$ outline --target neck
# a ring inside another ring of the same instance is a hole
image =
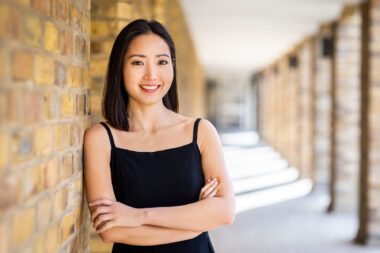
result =
[[[170,117],[171,111],[164,106],[162,102],[157,104],[141,106],[136,103],[130,99],[128,107],[128,113],[129,117],[128,118],[131,132],[143,132],[149,134],[155,133],[156,131],[168,122],[170,122]]]

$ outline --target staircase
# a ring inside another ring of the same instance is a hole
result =
[[[310,193],[312,186],[310,179],[299,179],[299,173],[297,169],[289,166],[288,162],[278,153],[272,148],[268,146],[262,141],[260,141],[256,133],[252,132],[235,133],[221,134],[221,136],[227,168],[232,181],[236,198],[236,213],[276,203],[283,201],[300,197]]]

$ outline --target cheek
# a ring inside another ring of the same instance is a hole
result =
[[[128,69],[125,69],[123,73],[123,79],[125,86],[129,86],[134,84],[135,83],[139,80],[139,73],[135,71],[132,71]]]
[[[171,85],[174,77],[174,73],[172,68],[171,70],[169,70],[165,76],[165,82],[166,84]]]

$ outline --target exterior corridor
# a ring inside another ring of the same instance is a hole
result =
[[[236,198],[237,214],[233,225],[226,227],[221,227],[209,232],[217,253],[237,252],[242,253],[275,253],[279,252],[294,253],[379,253],[379,248],[375,246],[363,246],[353,243],[358,224],[354,214],[343,212],[328,213],[329,196],[326,185],[319,185],[311,192],[311,180],[299,179],[296,169],[289,167],[287,162],[271,147],[261,141],[249,144],[247,140],[247,133],[228,134],[228,140],[234,139],[234,146],[224,145],[224,149],[227,166],[233,182]],[[251,140],[255,141],[256,133],[250,132]],[[239,141],[247,143],[244,146],[236,146]],[[227,137],[221,134],[222,141]]]

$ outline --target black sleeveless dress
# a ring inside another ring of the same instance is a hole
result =
[[[114,193],[117,201],[135,208],[163,207],[183,205],[197,202],[201,188],[204,186],[204,177],[201,162],[201,154],[197,144],[198,125],[201,118],[199,118],[194,122],[193,139],[191,143],[181,146],[153,152],[140,152],[116,147],[110,130],[107,124],[100,122],[106,129],[110,138],[111,148],[111,156],[110,161],[111,175]],[[207,231],[192,239],[166,244],[147,246],[141,246],[118,243],[114,243],[112,251],[114,253],[180,253],[215,253]]]

